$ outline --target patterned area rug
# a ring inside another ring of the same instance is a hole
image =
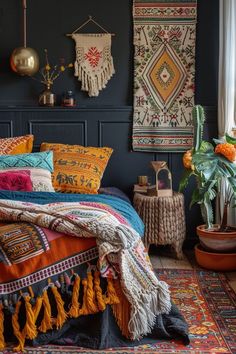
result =
[[[236,353],[236,295],[229,285],[224,275],[208,271],[201,271],[165,269],[158,271],[158,276],[170,285],[173,300],[179,308],[189,324],[190,338],[191,342],[189,346],[185,346],[180,343],[172,341],[156,341],[151,344],[130,348],[104,350],[98,351],[99,350],[80,349],[77,347],[69,347],[53,346],[39,347],[34,349],[30,348],[26,348],[26,354],[58,354],[65,353],[69,354],[76,353],[92,354],[96,353],[103,354],[127,354],[131,353],[135,354],[174,353],[191,354],[224,353]],[[4,351],[4,354],[12,352],[10,351]]]
[[[185,151],[192,146],[192,122],[191,113],[194,102],[195,47],[197,0],[134,0],[133,12],[134,26],[134,44],[135,48],[134,61],[134,108],[133,131],[133,150],[138,151],[154,151],[177,152]]]

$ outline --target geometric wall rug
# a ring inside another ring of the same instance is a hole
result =
[[[133,0],[134,48],[134,94],[133,103],[134,107],[133,126],[133,151],[182,152],[192,147],[192,136],[193,130],[191,113],[194,102],[195,55],[196,20],[197,10],[197,0]]]
[[[192,354],[236,353],[236,295],[228,283],[226,278],[223,274],[200,270],[190,270],[162,269],[157,271],[158,277],[169,284],[173,300],[184,316],[189,325],[190,339],[190,345],[185,346],[179,342],[162,340],[155,341],[151,344],[144,345],[132,348],[126,348],[103,350],[93,350],[80,348],[73,346],[58,346],[52,345],[34,348],[26,348],[25,353],[30,354],[73,354],[77,353],[90,354],[155,354],[171,353]],[[13,352],[5,350],[4,354]]]

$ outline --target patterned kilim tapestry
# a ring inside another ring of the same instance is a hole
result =
[[[192,145],[192,134],[193,130],[191,113],[194,102],[195,45],[197,0],[134,0],[133,10],[134,28],[134,44],[135,48],[134,63],[134,109],[133,132],[133,150],[138,151],[147,151],[180,152],[189,149]]]

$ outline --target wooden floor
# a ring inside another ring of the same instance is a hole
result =
[[[153,264],[154,268],[165,268],[186,269],[192,269],[197,267],[197,264],[195,260],[194,253],[190,251],[186,251],[183,260],[178,260],[173,257],[174,256],[169,253],[171,252],[156,249],[156,250],[151,252],[150,256],[152,264]],[[236,293],[236,271],[234,272],[229,272],[225,273],[228,279],[231,286],[234,290]]]

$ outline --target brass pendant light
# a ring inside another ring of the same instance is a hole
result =
[[[24,45],[25,46],[16,48],[11,54],[10,63],[12,70],[17,73],[24,76],[24,75],[31,76],[35,74],[39,69],[39,58],[37,53],[33,48],[27,47],[26,40],[26,13],[27,9],[26,0],[22,0],[23,5],[24,19]]]

